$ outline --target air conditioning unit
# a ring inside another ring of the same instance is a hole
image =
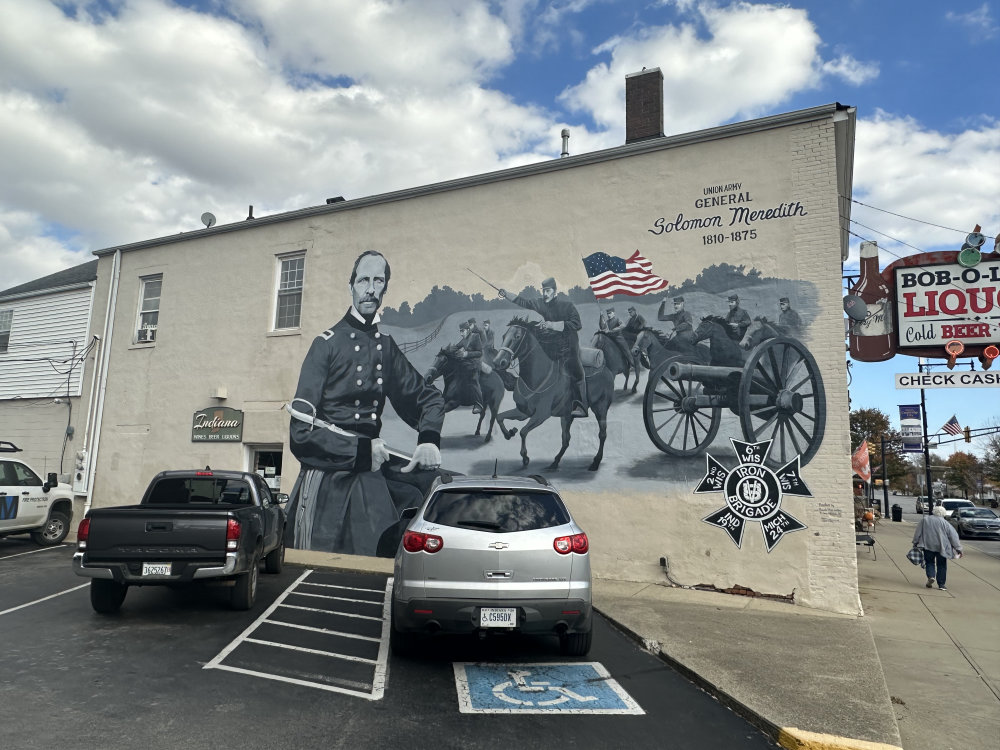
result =
[[[136,339],[137,343],[144,343],[155,342],[157,329],[154,325],[153,327],[145,327],[138,329]]]

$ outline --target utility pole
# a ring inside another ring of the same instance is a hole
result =
[[[883,517],[888,518],[890,514],[887,478],[886,438],[882,434],[881,439],[882,477],[883,485],[883,502],[884,506]]]
[[[925,471],[926,495],[928,499],[928,512],[932,511],[934,506],[930,467],[930,458],[927,417],[925,397],[925,392],[922,387],[920,390],[921,398],[921,407],[923,436]],[[925,365],[923,356],[918,359],[918,371],[922,373]]]

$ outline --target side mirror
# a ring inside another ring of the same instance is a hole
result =
[[[276,493],[272,496],[277,504],[282,505],[287,503],[289,499],[289,495],[285,493]]]
[[[47,474],[46,482],[42,485],[42,489],[43,493],[49,492],[52,488],[58,485],[58,476],[55,472],[51,472]]]

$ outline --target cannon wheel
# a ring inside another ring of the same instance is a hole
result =
[[[718,431],[721,420],[720,408],[715,407],[696,407],[693,402],[695,397],[703,394],[704,389],[701,382],[689,379],[673,380],[666,377],[667,368],[674,361],[688,362],[690,358],[683,356],[667,357],[650,372],[645,391],[643,409],[644,422],[647,433],[658,449],[672,456],[687,457],[699,455],[712,443]]]
[[[784,466],[797,455],[801,455],[801,465],[806,464],[815,454],[824,436],[826,411],[825,393],[821,374],[814,358],[798,340],[786,337],[778,337],[764,341],[748,354],[740,384],[738,405],[741,423],[746,441],[773,440],[767,463],[775,467]]]

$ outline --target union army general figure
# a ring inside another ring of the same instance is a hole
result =
[[[402,508],[419,505],[424,490],[437,473],[413,469],[437,469],[440,465],[440,435],[444,418],[443,396],[425,381],[389,336],[379,331],[377,312],[390,279],[390,265],[379,252],[367,251],[357,258],[349,281],[353,304],[341,320],[315,338],[304,360],[292,406],[300,415],[290,422],[290,447],[302,468],[291,494],[286,543],[292,547],[360,555],[394,555],[395,539],[382,538],[396,526]],[[387,399],[398,416],[417,431],[417,447],[409,463],[391,457],[380,435],[383,411]]]

